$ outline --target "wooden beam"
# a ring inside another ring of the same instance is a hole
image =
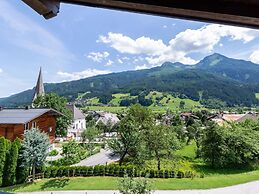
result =
[[[60,4],[60,0],[21,0],[24,2],[37,12],[38,14],[43,15],[44,18],[47,19],[57,16],[58,11],[59,13]]]
[[[162,16],[171,17],[194,20],[227,24],[250,27],[259,28],[259,0],[126,0],[57,0],[22,0],[26,3],[33,8],[33,9],[46,18],[50,18],[57,15],[59,8],[59,3],[68,3],[81,5],[88,6],[105,8],[118,10],[135,12],[140,13],[144,13]]]
[[[107,8],[112,9],[129,11],[141,13],[144,13],[162,16],[171,17],[201,21],[235,25],[242,26],[257,28],[259,27],[259,0],[170,0],[166,1],[152,0],[130,0],[126,1],[122,0],[60,0],[64,3],[69,3],[83,5],[87,6]]]

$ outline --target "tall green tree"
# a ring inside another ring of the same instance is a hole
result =
[[[109,142],[109,147],[112,149],[114,153],[118,154],[120,157],[120,165],[121,165],[126,155],[132,156],[132,157],[136,159],[136,162],[138,159],[139,161],[142,156],[143,141],[142,139],[145,132],[149,129],[151,125],[155,123],[154,118],[150,110],[138,104],[134,105],[132,105],[129,109],[126,116],[121,120],[117,128],[117,138],[116,138]]]
[[[82,141],[85,142],[87,141],[88,143],[88,147],[90,154],[91,156],[94,148],[94,146],[93,141],[97,138],[100,133],[100,131],[96,128],[98,127],[92,126],[87,128],[81,133],[81,135]]]
[[[221,127],[214,124],[206,129],[205,136],[202,145],[202,154],[205,161],[213,167],[236,167],[248,165],[256,163],[259,155],[259,145],[258,141],[259,137],[259,132],[248,127],[244,127],[239,124],[237,124]]]
[[[18,139],[15,140],[18,150],[18,157],[17,161],[16,176],[16,184],[20,184],[25,182],[27,177],[28,177],[29,173],[29,168],[28,166],[24,166],[23,164],[22,151],[22,140]]]
[[[127,118],[123,118],[125,119],[122,119],[117,130],[117,138],[115,138],[108,143],[109,148],[116,154],[118,154],[120,156],[120,160],[119,164],[121,165],[124,160],[124,159],[127,154],[131,156],[137,155],[138,150],[140,146],[141,139],[140,135],[138,131],[138,127],[135,121]]]
[[[0,137],[0,186],[2,186],[3,176],[5,164],[6,156],[6,141],[4,137]]]
[[[41,108],[51,108],[56,110],[62,113],[64,116],[59,117],[57,120],[56,135],[61,136],[66,136],[67,132],[67,129],[70,125],[72,121],[72,112],[66,107],[67,103],[67,102],[66,98],[58,96],[58,95],[54,93],[50,93],[38,97],[33,103],[34,107]]]
[[[3,186],[10,186],[15,184],[16,182],[16,171],[18,155],[18,145],[16,141],[15,141],[11,143],[11,147],[9,153],[7,154],[6,161],[6,165],[5,169],[3,182]]]
[[[169,127],[161,125],[153,125],[146,133],[145,141],[146,143],[146,148],[152,155],[153,153],[157,161],[157,169],[160,170],[161,168],[161,158],[164,157],[165,153],[165,151],[170,153],[180,147],[179,141],[177,138],[176,134],[171,131]]]
[[[45,133],[36,128],[31,128],[33,129],[25,130],[24,135],[24,139],[22,145],[22,153],[23,165],[31,168],[32,172],[33,180],[35,179],[35,171],[36,167],[41,167],[43,164],[48,154],[48,150],[50,146],[49,136]]]

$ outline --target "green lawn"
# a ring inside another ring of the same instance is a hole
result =
[[[258,100],[259,98],[259,93],[256,93],[255,95]]]
[[[112,190],[117,189],[117,185],[119,178],[111,177],[78,177],[74,178],[47,179],[39,181],[33,184],[26,184],[5,188],[1,191],[20,192],[45,191],[52,190]],[[154,189],[163,190],[189,189],[202,189],[215,188],[229,186],[248,182],[256,180],[259,180],[259,171],[252,171],[250,172],[226,174],[216,174],[212,176],[205,176],[205,178],[183,179],[150,179]]]
[[[205,189],[222,187],[249,182],[255,180],[259,180],[259,170],[251,171],[247,169],[212,169],[207,166],[200,160],[195,159],[195,151],[196,149],[195,142],[191,142],[191,144],[183,147],[182,149],[176,152],[174,157],[175,159],[179,158],[180,162],[173,168],[182,168],[191,170],[195,170],[199,173],[204,173],[206,178],[202,178],[186,179],[188,178],[180,179],[175,178],[169,179],[149,179],[153,185],[154,189],[163,190],[190,189]],[[118,182],[119,178],[113,177],[76,177],[72,178],[47,179],[41,180],[33,184],[24,184],[6,188],[1,189],[4,191],[17,192],[43,191],[54,190],[113,190],[117,189]],[[161,160],[161,167],[167,169],[175,165],[175,160]],[[146,168],[152,167],[150,168],[152,169],[156,168],[156,160],[151,160],[146,162]]]

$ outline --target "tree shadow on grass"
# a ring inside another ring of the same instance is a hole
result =
[[[8,192],[12,193],[18,190],[19,190],[23,189],[32,184],[34,183],[22,183],[24,184],[20,184],[12,186],[4,187],[0,188],[0,193],[3,192]]]
[[[204,164],[200,164],[194,163],[193,166],[196,171],[202,173],[209,175],[218,174],[222,174],[226,175],[237,174],[250,172],[256,170],[252,168],[247,166],[243,166],[234,168],[235,167],[221,168],[213,168],[209,166]]]
[[[69,180],[68,178],[59,178],[57,179],[53,179],[49,180],[46,182],[41,186],[41,190],[51,189],[55,188],[53,189],[61,189],[65,187],[67,184],[68,186]]]

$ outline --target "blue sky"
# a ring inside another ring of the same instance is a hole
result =
[[[0,98],[34,87],[40,66],[43,66],[44,82],[58,82],[78,79],[105,73],[148,68],[161,65],[165,61],[174,62],[178,61],[189,65],[193,65],[207,55],[217,52],[230,57],[250,60],[259,64],[259,31],[251,29],[228,26],[176,19],[140,14],[62,4],[58,16],[50,20],[46,20],[20,1],[0,0],[0,7]]]

